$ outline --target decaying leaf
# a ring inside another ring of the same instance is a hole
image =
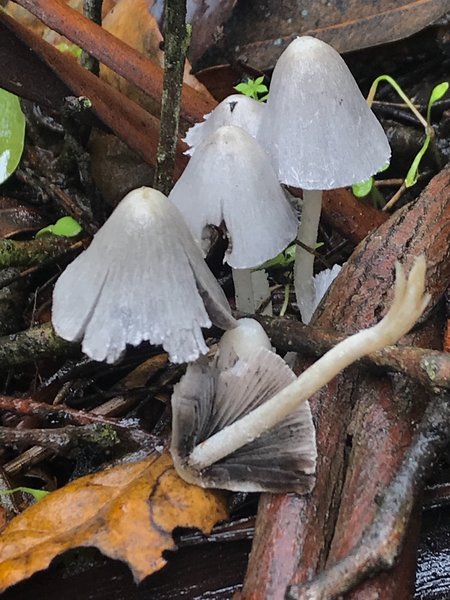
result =
[[[431,24],[450,10],[450,0],[378,0],[370,3],[365,0],[350,1],[335,0],[324,2],[313,2],[306,0],[279,2],[279,0],[268,0],[264,3],[253,0],[239,2],[227,27],[227,47],[234,49],[235,58],[252,67],[264,70],[273,67],[280,54],[297,35],[312,35],[328,43],[341,53],[357,50],[395,41],[408,37]]]
[[[162,455],[156,454],[142,461],[119,466],[81,478],[54,492],[16,517],[3,532],[0,538],[0,592],[40,570],[46,568],[55,556],[71,548],[82,546],[95,546],[107,556],[127,562],[137,582],[167,564],[162,555],[163,550],[175,549],[171,531],[176,527],[195,527],[208,532],[216,522],[226,518],[225,500],[222,494],[187,484],[176,475],[170,456],[166,453]]]

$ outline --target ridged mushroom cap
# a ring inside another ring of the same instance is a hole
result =
[[[264,103],[259,102],[247,96],[240,94],[234,94],[229,96],[220,102],[211,113],[204,115],[204,121],[196,124],[189,129],[186,134],[184,141],[191,147],[184,153],[191,156],[198,145],[220,127],[226,125],[231,125],[238,126],[242,128],[255,138],[260,124],[262,115],[265,107]]]
[[[172,362],[189,362],[208,351],[200,328],[211,326],[211,321],[225,329],[236,325],[223,292],[204,261],[200,250],[178,210],[164,195],[154,189],[142,187],[131,192],[122,200],[109,218],[95,236],[90,246],[68,266],[56,283],[53,296],[52,321],[57,335],[69,341],[82,341],[83,352],[96,361],[116,362],[128,344],[135,346],[144,341],[162,345],[169,354]]]
[[[208,225],[220,226],[224,221],[230,241],[224,260],[233,268],[244,269],[258,266],[277,255],[295,238],[297,230],[297,220],[283,192],[267,155],[252,137],[241,128],[233,126],[222,126],[199,145],[182,175],[168,197],[183,215],[195,238],[200,242]]]
[[[386,136],[380,124],[368,106],[347,66],[341,56],[329,45],[313,37],[305,36],[294,40],[281,55],[273,72],[269,95],[257,139],[270,155],[281,182],[286,184],[305,189],[323,190],[347,186],[364,180],[378,171],[389,161],[391,152]]]
[[[173,418],[171,452],[177,473],[187,481],[205,487],[251,492],[269,491],[277,493],[286,492],[307,493],[313,488],[317,454],[314,428],[309,403],[305,402],[276,426],[226,457],[199,472],[189,464],[189,456],[196,446],[262,405],[294,380],[295,376],[280,356],[261,346],[248,360],[239,359],[232,368],[221,370],[202,361],[189,365],[185,375],[175,387],[171,400]]]

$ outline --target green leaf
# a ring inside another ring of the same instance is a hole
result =
[[[23,151],[25,135],[25,118],[20,106],[18,97],[0,88],[0,184],[4,182],[16,169],[20,161]]]
[[[43,498],[50,493],[48,491],[31,488],[21,486],[10,490],[0,490],[0,495],[7,495],[12,494],[18,492],[29,493],[34,497],[37,502],[43,499]]]
[[[419,167],[421,160],[427,149],[431,140],[431,136],[427,136],[423,145],[414,159],[408,171],[407,175],[405,179],[405,186],[408,188],[413,186],[417,182],[418,176]]]
[[[36,234],[36,238],[42,237],[47,234],[52,234],[57,236],[66,237],[73,237],[79,234],[82,230],[80,224],[74,219],[70,216],[66,216],[59,219],[55,224],[47,226],[40,230]]]
[[[375,178],[371,177],[366,180],[352,185],[352,191],[355,196],[359,198],[367,196],[370,192],[373,186],[374,180]]]
[[[427,110],[427,121],[430,125],[430,117],[431,109],[434,103],[440,100],[447,92],[449,88],[449,82],[443,82],[434,87],[431,93],[428,103]]]
[[[246,82],[240,83],[233,88],[241,93],[254,99],[262,101],[259,97],[260,94],[267,94],[268,90],[267,86],[263,82],[265,76],[261,76],[253,80],[250,79]],[[266,95],[264,99],[267,99],[267,95]]]

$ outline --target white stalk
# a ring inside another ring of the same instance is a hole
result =
[[[415,262],[407,281],[402,267],[397,262],[394,300],[390,309],[383,319],[376,325],[353,335],[342,341],[318,360],[293,382],[264,404],[231,425],[222,430],[194,448],[189,461],[193,468],[200,470],[218,461],[244,445],[249,443],[277,424],[331,380],[344,368],[364,356],[396,342],[411,329],[424,310],[430,298],[428,294],[424,294],[426,263],[423,254]]]
[[[267,300],[270,295],[270,289],[267,274],[264,270],[253,271],[252,269],[232,269],[232,275],[235,289],[236,307],[238,311],[250,314],[254,314],[263,301]],[[261,313],[267,315],[272,315],[272,303],[270,302]]]
[[[315,296],[313,278],[314,255],[297,244],[296,249],[294,271],[294,281],[296,297],[302,320],[305,324],[309,323],[313,313],[314,301]],[[317,239],[322,203],[322,191],[314,190],[303,190],[303,200],[300,225],[299,226],[297,240],[310,248],[315,249]]]

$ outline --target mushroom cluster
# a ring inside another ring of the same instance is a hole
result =
[[[313,485],[316,456],[315,432],[307,399],[344,367],[364,355],[393,342],[411,328],[427,303],[424,293],[425,260],[418,259],[407,280],[398,266],[394,303],[380,324],[346,339],[298,378],[272,349],[269,340],[256,320],[234,320],[226,298],[202,256],[209,246],[211,226],[224,228],[229,243],[224,260],[232,267],[237,309],[252,313],[269,294],[267,277],[255,269],[281,252],[297,236],[301,243],[314,249],[320,215],[322,190],[351,184],[368,178],[389,160],[390,149],[381,126],[370,111],[342,58],[327,44],[305,36],[292,42],[275,66],[267,106],[242,96],[230,96],[186,136],[192,158],[168,198],[148,187],[129,192],[94,238],[89,248],[66,269],[54,287],[53,322],[56,332],[65,339],[82,341],[82,350],[96,360],[116,361],[128,346],[147,341],[164,346],[173,362],[192,362],[172,396],[173,426],[171,451],[177,471],[188,481],[204,486],[246,491],[309,491]],[[313,256],[298,245],[296,253],[295,282],[298,305],[304,322],[309,322],[319,297],[340,268],[336,267],[313,282]],[[200,356],[208,352],[201,330],[213,323],[227,331],[221,340],[217,356],[211,362]],[[303,206],[300,226],[281,184],[303,188]]]

